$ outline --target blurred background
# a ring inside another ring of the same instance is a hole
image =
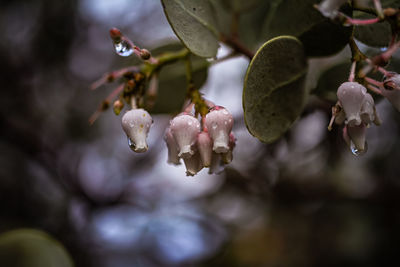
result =
[[[116,85],[104,86],[92,92],[88,87],[103,74],[127,65],[130,59],[120,57],[114,53],[108,30],[115,26],[141,47],[153,48],[176,40],[164,16],[160,2],[156,0],[36,0],[15,0],[0,2],[0,235],[19,228],[31,228],[45,232],[50,245],[39,253],[51,258],[53,246],[65,248],[65,256],[77,266],[376,266],[399,265],[400,219],[400,127],[400,116],[386,100],[376,106],[384,125],[368,129],[368,154],[358,157],[353,156],[341,138],[341,131],[338,126],[331,132],[326,131],[332,103],[312,98],[303,115],[282,139],[270,146],[262,144],[248,133],[243,121],[241,98],[243,78],[248,64],[247,58],[239,57],[212,66],[202,90],[206,98],[229,109],[235,117],[234,132],[237,138],[233,161],[220,175],[209,175],[205,169],[194,177],[186,177],[184,166],[168,166],[163,134],[172,114],[154,115],[154,122],[149,137],[149,152],[137,155],[130,150],[118,117],[110,110],[105,111],[93,125],[89,125],[88,118]],[[338,56],[311,60],[308,87],[313,89],[321,69],[348,56],[347,47]],[[23,231],[13,253],[5,255],[17,258],[32,257],[29,245],[20,250],[25,240]],[[222,46],[218,56],[229,53],[229,48]],[[0,262],[0,266],[18,266],[8,259],[7,264]],[[0,249],[8,248],[3,238]]]

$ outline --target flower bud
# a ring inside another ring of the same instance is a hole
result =
[[[211,163],[212,153],[212,141],[208,133],[209,132],[202,131],[204,132],[199,133],[197,139],[197,145],[200,156],[204,167],[209,167]]]
[[[119,100],[114,101],[113,106],[113,110],[116,115],[119,115],[122,110],[124,106],[124,105],[123,101],[122,101],[118,99]]]
[[[353,127],[348,125],[346,126],[347,130],[347,134],[351,140],[354,145],[356,150],[361,152],[365,150],[366,138],[366,128],[365,124],[362,124],[358,126],[353,126]]]
[[[337,93],[338,99],[340,103],[343,108],[346,115],[346,121],[348,125],[353,126],[360,125],[361,123],[360,111],[366,94],[366,88],[360,84],[356,82],[344,82],[338,89]]]
[[[140,57],[144,60],[148,60],[151,56],[151,53],[146,49],[141,49],[140,53]]]
[[[384,87],[381,91],[383,96],[387,98],[392,105],[399,111],[400,111],[400,75],[398,74],[391,74],[394,75],[389,78],[384,80]]]
[[[126,134],[127,135],[130,147],[133,151],[139,153],[147,151],[148,147],[146,140],[150,127],[152,123],[152,119],[150,115],[146,110],[142,109],[132,109],[125,113],[122,119],[122,127]]]
[[[226,109],[222,107],[217,106],[207,114],[205,118],[205,124],[211,137],[213,141],[213,150],[217,153],[225,153],[229,151],[229,135],[232,129],[233,125],[233,118],[231,114]]]
[[[180,163],[180,159],[178,156],[179,150],[178,152],[178,147],[172,134],[171,131],[170,127],[169,126],[166,130],[164,137],[164,139],[167,145],[168,151],[168,158],[167,163],[177,165],[181,164]]]
[[[171,134],[172,134],[179,149],[178,156],[182,158],[190,158],[194,153],[193,147],[196,142],[197,136],[200,130],[200,123],[194,116],[186,114],[182,114],[175,117],[170,123]]]
[[[186,175],[189,176],[193,176],[199,172],[203,167],[203,166],[200,155],[198,151],[197,151],[189,158],[184,158],[183,160],[185,164],[186,170]]]
[[[122,34],[119,29],[115,28],[111,28],[109,34],[110,32],[110,36],[113,41],[120,41],[122,36]]]

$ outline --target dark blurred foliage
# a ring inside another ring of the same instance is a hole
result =
[[[369,153],[357,158],[351,155],[341,138],[340,128],[328,133],[326,129],[331,103],[312,100],[302,117],[280,141],[270,146],[264,146],[248,134],[243,123],[239,98],[231,101],[223,96],[240,96],[241,84],[247,61],[243,58],[213,67],[204,90],[207,98],[226,105],[237,117],[235,130],[238,140],[233,163],[220,175],[210,176],[204,171],[194,178],[184,177],[184,169],[167,165],[162,135],[171,115],[155,115],[150,137],[150,151],[140,155],[130,152],[118,118],[107,110],[92,127],[87,122],[90,115],[111,89],[112,85],[91,92],[88,85],[104,73],[130,62],[113,54],[107,31],[114,26],[120,27],[129,37],[141,44],[153,47],[172,35],[158,1],[89,1],[12,0],[0,2],[0,91],[0,233],[19,228],[41,229],[61,242],[77,266],[393,266],[399,265],[398,248],[400,237],[400,179],[400,116],[388,103],[379,103],[378,109],[384,122],[383,126],[371,128],[368,133]]]

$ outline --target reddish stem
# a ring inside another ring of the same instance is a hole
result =
[[[353,82],[355,78],[355,77],[356,61],[353,61],[351,67],[349,78],[349,82]]]
[[[368,84],[367,87],[368,89],[375,93],[379,95],[383,95],[382,94],[381,90],[370,84]]]
[[[93,113],[89,119],[89,123],[92,125],[97,119],[101,113],[104,109],[104,103],[108,103],[109,104],[114,99],[122,92],[124,88],[124,84],[122,84],[119,86],[110,93],[102,103],[97,110]]]
[[[351,17],[346,17],[346,21],[345,24],[348,25],[369,25],[374,24],[380,21],[380,18],[377,17],[377,18],[363,20],[350,18]]]
[[[102,85],[108,82],[111,82],[121,77],[126,73],[131,71],[132,72],[139,72],[139,70],[137,66],[133,66],[129,67],[121,69],[111,72],[104,74],[103,75],[100,79],[94,82],[90,87],[91,90],[95,90],[96,89]]]
[[[378,87],[379,88],[383,86],[383,83],[375,80],[369,77],[365,77],[365,79],[364,77],[365,81],[369,82],[368,83]]]

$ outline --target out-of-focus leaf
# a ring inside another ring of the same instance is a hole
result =
[[[181,111],[185,98],[187,90],[186,74],[185,63],[182,61],[178,61],[162,68],[159,74],[159,86],[157,96],[154,107],[148,111],[152,113],[176,113]],[[207,75],[209,63],[203,58],[191,54],[192,69],[193,71],[193,77],[196,88],[201,88],[207,78]],[[184,48],[181,44],[177,43],[163,46],[153,50],[152,54],[156,56],[165,52],[178,51]]]
[[[260,37],[264,19],[268,13],[271,2],[269,1],[252,0],[246,5],[247,1],[239,1],[243,4],[253,8],[246,9],[246,12],[242,11],[235,11],[233,6],[234,2],[223,0],[211,0],[216,16],[218,28],[220,32],[227,36],[230,36],[232,32],[232,22],[235,12],[241,14],[238,17],[237,33],[240,40],[245,46],[251,50],[256,50],[261,44],[265,42],[264,38],[260,39]]]
[[[42,266],[51,267],[72,267],[73,265],[72,260],[63,246],[57,241],[44,232],[31,229],[20,229],[7,232],[0,235],[0,266],[36,267]]]
[[[334,102],[338,101],[336,93],[339,86],[344,82],[348,81],[351,64],[350,62],[342,62],[328,69],[322,73],[318,80],[317,87],[311,92],[321,98]]]
[[[217,30],[221,33],[227,35],[229,35],[231,31],[232,16],[232,12],[229,8],[224,5],[223,0],[210,0],[210,3],[213,9],[214,15],[215,13],[216,24]]]
[[[364,25],[356,26],[354,32],[356,39],[369,46],[374,47],[384,47],[388,46],[391,39],[391,29],[390,24],[386,21],[382,22],[369,25]],[[397,9],[395,8],[400,8],[400,0],[381,0],[382,7],[385,8],[391,7]],[[353,14],[354,18],[361,19],[365,19],[374,18],[374,16],[363,12],[355,11]],[[374,9],[373,1],[365,1],[364,7]]]
[[[386,47],[389,45],[391,38],[391,29],[390,24],[386,21],[382,22],[369,25],[365,25],[355,26],[354,34],[356,39],[369,46],[376,47]],[[354,17],[358,19],[367,19],[374,17],[371,15],[359,12],[354,12]]]
[[[245,121],[249,132],[263,142],[270,143],[277,139],[286,132],[302,111],[307,95],[304,82],[307,71],[307,63],[302,44],[297,38],[290,36],[279,36],[267,42],[259,49],[249,65],[245,78],[243,94],[243,104]]]
[[[306,55],[311,57],[318,56],[325,56],[334,54],[338,52],[347,44],[352,31],[352,27],[345,27],[335,23],[321,15],[319,11],[315,9],[313,5],[321,1],[317,0],[275,0],[269,13],[265,20],[262,33],[262,37],[269,39],[281,35],[293,35],[300,39],[304,46]],[[344,6],[343,12],[348,13],[350,12],[349,6]]]
[[[216,22],[212,8],[208,0],[161,0],[167,18],[172,28],[177,36],[190,51],[195,54],[202,57],[215,57],[219,46],[218,41],[218,33],[216,29]]]
[[[268,13],[271,3],[267,1],[264,1],[257,6],[257,8],[241,15],[239,20],[238,33],[240,39],[245,46],[254,51],[256,51],[267,39],[260,37],[264,37],[261,34],[263,24],[262,22]]]

